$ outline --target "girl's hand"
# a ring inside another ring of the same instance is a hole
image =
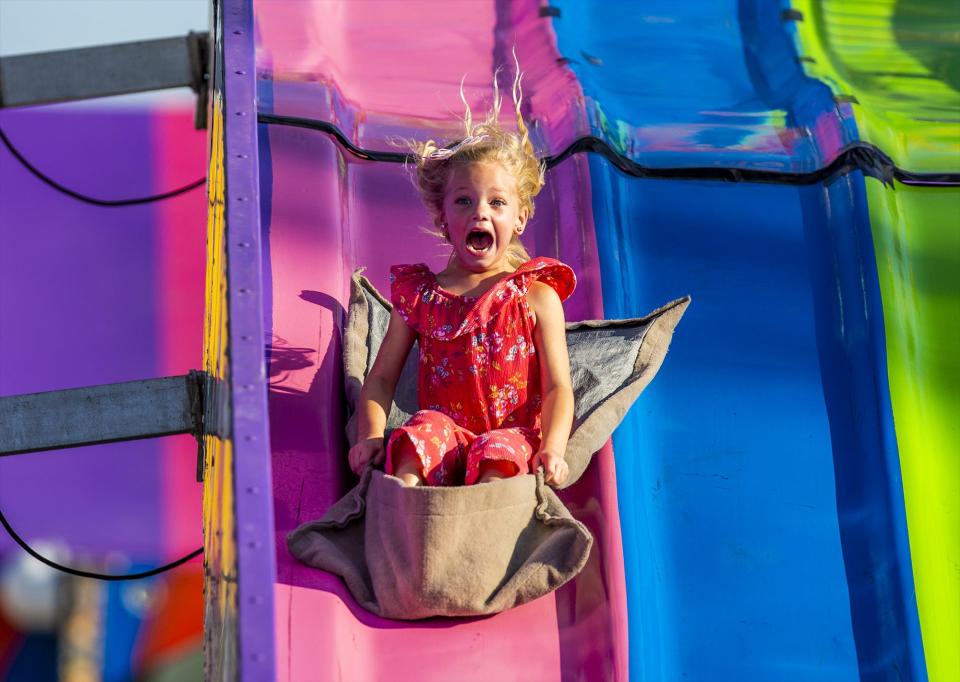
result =
[[[376,466],[383,462],[385,453],[383,437],[373,437],[360,441],[350,449],[348,458],[350,466],[354,473],[360,475],[371,460]]]
[[[562,454],[557,453],[549,450],[539,450],[531,459],[531,471],[536,472],[538,466],[543,466],[544,470],[544,482],[555,486],[560,485],[566,480],[569,474],[569,468]]]

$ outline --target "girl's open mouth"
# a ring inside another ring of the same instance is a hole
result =
[[[477,229],[470,231],[466,238],[466,246],[468,251],[475,255],[484,255],[492,248],[494,241],[493,235],[483,230]]]

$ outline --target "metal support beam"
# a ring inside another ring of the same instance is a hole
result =
[[[196,125],[205,124],[209,53],[207,33],[191,32],[186,36],[12,56],[0,58],[0,107],[22,106],[87,99],[179,87],[191,87],[199,96]]]
[[[192,372],[187,375],[14,396],[0,398],[0,456],[104,443],[189,433],[199,436],[202,429],[205,373]]]

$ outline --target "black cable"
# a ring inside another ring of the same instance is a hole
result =
[[[41,555],[24,541],[12,528],[0,509],[0,522],[6,531],[19,546],[34,558],[48,566],[62,572],[81,577],[109,581],[119,581],[140,579],[156,575],[176,567],[203,553],[202,547],[174,561],[159,567],[144,571],[130,574],[104,574],[67,567],[57,563]]]
[[[807,172],[793,172],[731,167],[683,167],[661,168],[644,166],[616,151],[603,139],[593,136],[583,136],[575,140],[560,153],[542,158],[547,167],[552,168],[575,153],[588,152],[600,154],[619,170],[633,177],[655,179],[705,180],[801,185],[830,182],[839,176],[857,170],[892,186],[893,178],[906,185],[936,187],[960,187],[960,173],[915,173],[901,169],[879,148],[869,143],[859,142],[845,147],[829,165]],[[405,153],[368,150],[356,146],[335,126],[329,122],[296,117],[267,114],[258,114],[258,123],[306,128],[327,133],[352,155],[365,160],[401,163],[413,157]]]
[[[111,200],[100,199],[88,196],[67,188],[44,174],[32,165],[15,147],[0,127],[0,139],[15,158],[32,174],[47,185],[60,192],[85,203],[99,206],[112,207],[135,205],[159,201],[182,194],[202,186],[206,183],[206,177],[177,189],[156,195],[131,199]]]

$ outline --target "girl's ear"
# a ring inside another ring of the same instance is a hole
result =
[[[529,214],[528,210],[526,208],[522,208],[519,212],[515,225],[515,232],[518,236],[522,234],[525,229]]]

